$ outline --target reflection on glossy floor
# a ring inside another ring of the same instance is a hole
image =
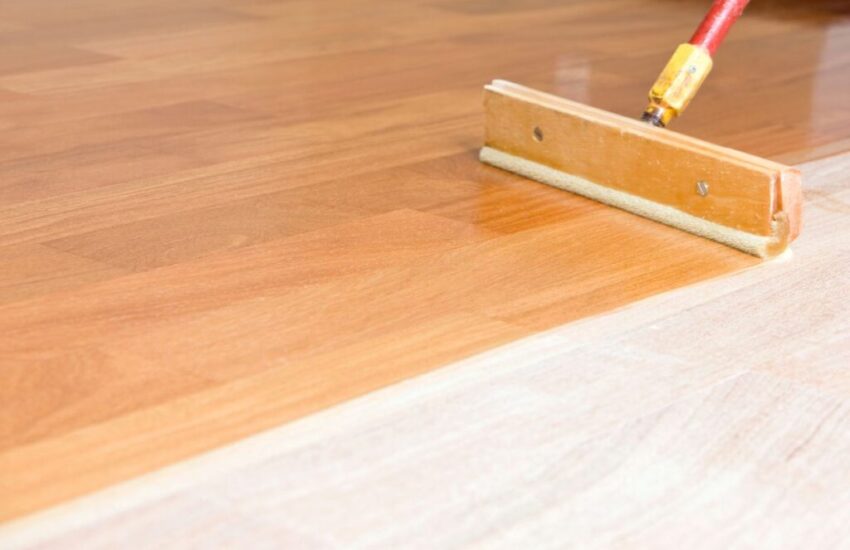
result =
[[[0,100],[0,261],[0,487],[13,497],[0,499],[0,519],[18,516],[536,331],[630,303],[648,295],[754,264],[752,257],[479,164],[474,157],[481,140],[480,87],[499,76],[624,114],[639,114],[647,88],[677,42],[685,40],[704,6],[700,2],[636,1],[429,1],[403,2],[188,0],[184,2],[84,0],[71,7],[50,2],[1,0]],[[850,28],[841,14],[813,2],[811,12],[792,16],[765,8],[741,21],[717,59],[717,70],[676,130],[760,155],[794,163],[848,148],[850,113],[844,94],[850,85]]]

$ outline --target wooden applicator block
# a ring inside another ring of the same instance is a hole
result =
[[[790,167],[703,141],[508,82],[498,80],[485,87],[486,137],[480,158],[484,162],[714,240],[762,257],[771,257],[783,252],[800,231],[802,198],[799,171]]]

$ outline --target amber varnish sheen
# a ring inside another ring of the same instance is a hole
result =
[[[481,86],[494,78],[505,78],[625,115],[640,114],[648,87],[672,50],[699,20],[703,2],[599,1],[377,1],[95,0],[64,2],[1,0],[0,85],[0,521],[32,512],[538,331],[622,306],[655,293],[751,266],[755,259],[716,244],[479,164],[475,154],[482,141]],[[676,130],[783,162],[802,161],[847,148],[850,113],[842,99],[850,84],[850,31],[827,3],[810,3],[811,10],[763,7],[741,21],[718,56],[713,75]]]

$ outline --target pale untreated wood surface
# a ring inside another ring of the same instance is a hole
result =
[[[513,343],[67,505],[0,530],[0,540],[10,547],[113,548],[140,542],[155,548],[214,547],[237,545],[307,548],[697,548],[844,548],[850,538],[850,241],[850,155],[802,167],[809,184],[809,224],[792,255],[741,273],[650,298],[619,311],[584,320]]]
[[[0,0],[0,128],[0,472],[0,520],[20,516],[523,336],[669,289],[753,265],[751,257],[479,164],[474,155],[482,140],[481,85],[500,76],[622,114],[639,114],[652,78],[705,6],[699,3],[608,0],[589,2],[369,1],[93,0],[66,2]],[[829,11],[812,2],[810,13],[781,19],[768,12],[743,20],[719,58],[712,79],[676,130],[789,163],[846,148],[849,33]]]

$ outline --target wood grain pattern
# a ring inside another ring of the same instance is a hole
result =
[[[600,205],[479,165],[475,155],[482,133],[480,86],[500,76],[622,114],[640,113],[648,83],[703,5],[657,6],[644,0],[505,2],[407,2],[400,4],[330,0],[285,2],[90,0],[72,3],[0,0],[0,36],[15,47],[0,49],[0,248],[0,520],[20,516],[546,328],[622,306],[642,297],[754,265],[753,258]],[[847,144],[847,111],[839,108],[846,89],[849,35],[839,21],[818,12],[799,19],[778,19],[767,13],[742,22],[718,60],[712,82],[676,129],[701,138],[786,162],[822,155]],[[752,56],[758,56],[769,76],[751,74]]]
[[[796,179],[799,187],[799,174],[792,168],[699,141],[683,135],[541,93],[510,82],[496,81],[485,88],[486,135],[484,145],[608,187],[670,206],[695,216],[758,235],[772,235],[774,218],[782,204],[779,186],[783,176]],[[710,193],[705,198],[696,193],[696,181],[710,181]]]
[[[725,148],[509,82],[498,80],[484,87],[485,139],[480,158],[483,162],[676,228],[714,240],[763,258],[781,254],[798,235],[802,224],[802,192],[799,172],[794,168]]]
[[[250,538],[253,545],[329,548],[420,547],[427,548],[494,547],[687,548],[842,548],[850,535],[850,372],[850,159],[849,155],[802,166],[809,186],[810,226],[789,258],[644,300],[627,308],[535,335],[226,447],[0,529],[0,542],[11,548],[50,547],[115,548],[140,540],[157,547],[226,546]]]

